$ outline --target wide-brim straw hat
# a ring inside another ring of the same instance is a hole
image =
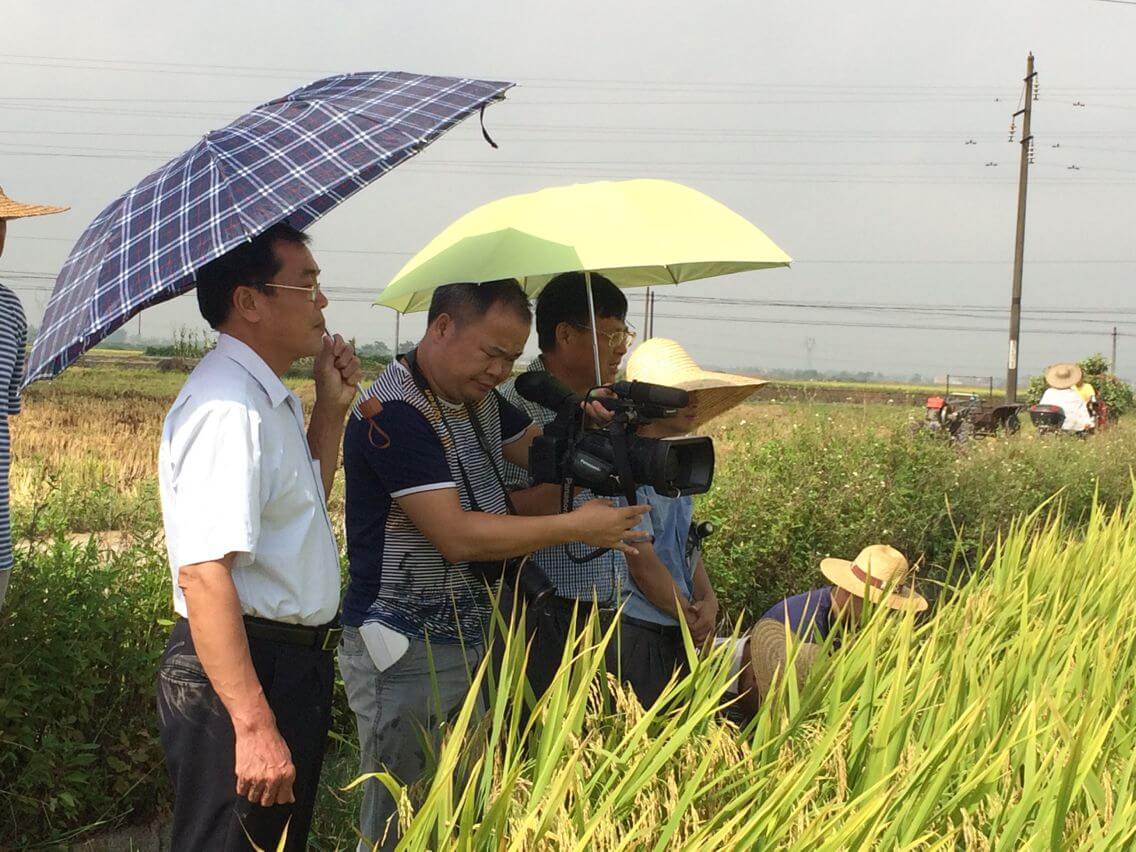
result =
[[[13,219],[53,214],[68,211],[70,207],[21,203],[13,200],[6,195],[0,187],[0,219]]]
[[[749,661],[754,677],[759,699],[763,704],[775,687],[775,682],[788,668],[787,661],[791,653],[793,658],[792,662],[798,690],[802,689],[809,673],[821,654],[822,646],[812,642],[803,642],[782,623],[773,619],[764,618],[759,620],[751,631],[749,638]]]
[[[641,381],[688,390],[692,403],[698,407],[693,426],[700,426],[748,399],[756,390],[769,382],[760,378],[705,370],[700,367],[678,342],[664,338],[653,338],[640,344],[628,359],[626,374],[628,380]]]
[[[1083,371],[1078,365],[1070,363],[1060,363],[1048,367],[1045,372],[1045,380],[1048,385],[1056,389],[1065,389],[1073,387],[1081,383],[1083,378]]]
[[[909,563],[902,553],[888,545],[874,544],[863,549],[854,561],[827,557],[821,561],[821,571],[829,581],[855,595],[896,610],[912,610],[919,612],[927,609],[928,603],[907,580],[909,572]]]

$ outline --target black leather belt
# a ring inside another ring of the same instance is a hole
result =
[[[570,615],[574,609],[583,618],[590,610],[592,603],[591,599],[585,600],[555,596],[551,596],[542,604],[545,608],[562,612]],[[614,615],[615,609],[606,607],[601,604],[597,608],[601,619],[609,619]]]
[[[243,618],[247,635],[254,638],[330,652],[335,650],[342,634],[342,628],[337,619],[327,624],[319,626],[312,626],[284,623],[246,615]]]
[[[677,636],[682,634],[679,625],[667,625],[623,615],[621,618],[621,624],[630,626],[665,636]]]

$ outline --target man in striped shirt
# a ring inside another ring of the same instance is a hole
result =
[[[9,515],[9,482],[10,442],[8,418],[20,414],[20,386],[22,382],[27,340],[27,324],[19,299],[12,291],[0,284],[0,610],[2,610],[9,583],[13,561]],[[22,204],[11,200],[0,188],[0,255],[4,254],[7,220],[62,212],[69,208],[40,205]]]
[[[388,771],[406,785],[418,778],[427,763],[419,732],[432,732],[465,700],[473,672],[483,657],[491,603],[486,582],[470,563],[508,558],[572,541],[630,551],[643,507],[617,508],[596,499],[567,514],[555,514],[557,489],[549,485],[510,493],[517,515],[509,514],[503,479],[504,462],[527,466],[529,445],[541,431],[529,418],[495,393],[495,386],[509,375],[528,338],[531,315],[525,292],[512,279],[481,284],[453,284],[435,290],[425,335],[414,352],[392,363],[359,400],[345,430],[346,522],[350,579],[343,606],[344,634],[338,657],[350,705],[357,718],[362,773]],[[393,849],[398,840],[396,802],[378,779],[366,780],[360,820],[361,849]]]

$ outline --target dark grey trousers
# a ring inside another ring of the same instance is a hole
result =
[[[335,662],[328,652],[249,637],[249,648],[255,670],[295,766],[294,803],[264,808],[236,795],[235,737],[231,718],[209,681],[196,654],[187,620],[177,619],[159,667],[157,689],[160,736],[174,790],[172,849],[176,852],[198,852],[202,850],[250,850],[248,836],[262,849],[276,849],[285,827],[289,827],[286,850],[305,850],[315,803],[329,725]]]
[[[657,700],[663,689],[676,672],[685,673],[688,666],[680,628],[676,626],[659,625],[624,616],[620,621],[620,646],[621,677],[624,682],[630,684],[641,704],[649,709]]]

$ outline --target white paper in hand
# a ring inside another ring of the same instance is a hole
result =
[[[406,636],[375,621],[370,621],[359,628],[360,635],[371,658],[377,669],[381,672],[386,670],[396,663],[406,652],[409,646],[409,640]]]

